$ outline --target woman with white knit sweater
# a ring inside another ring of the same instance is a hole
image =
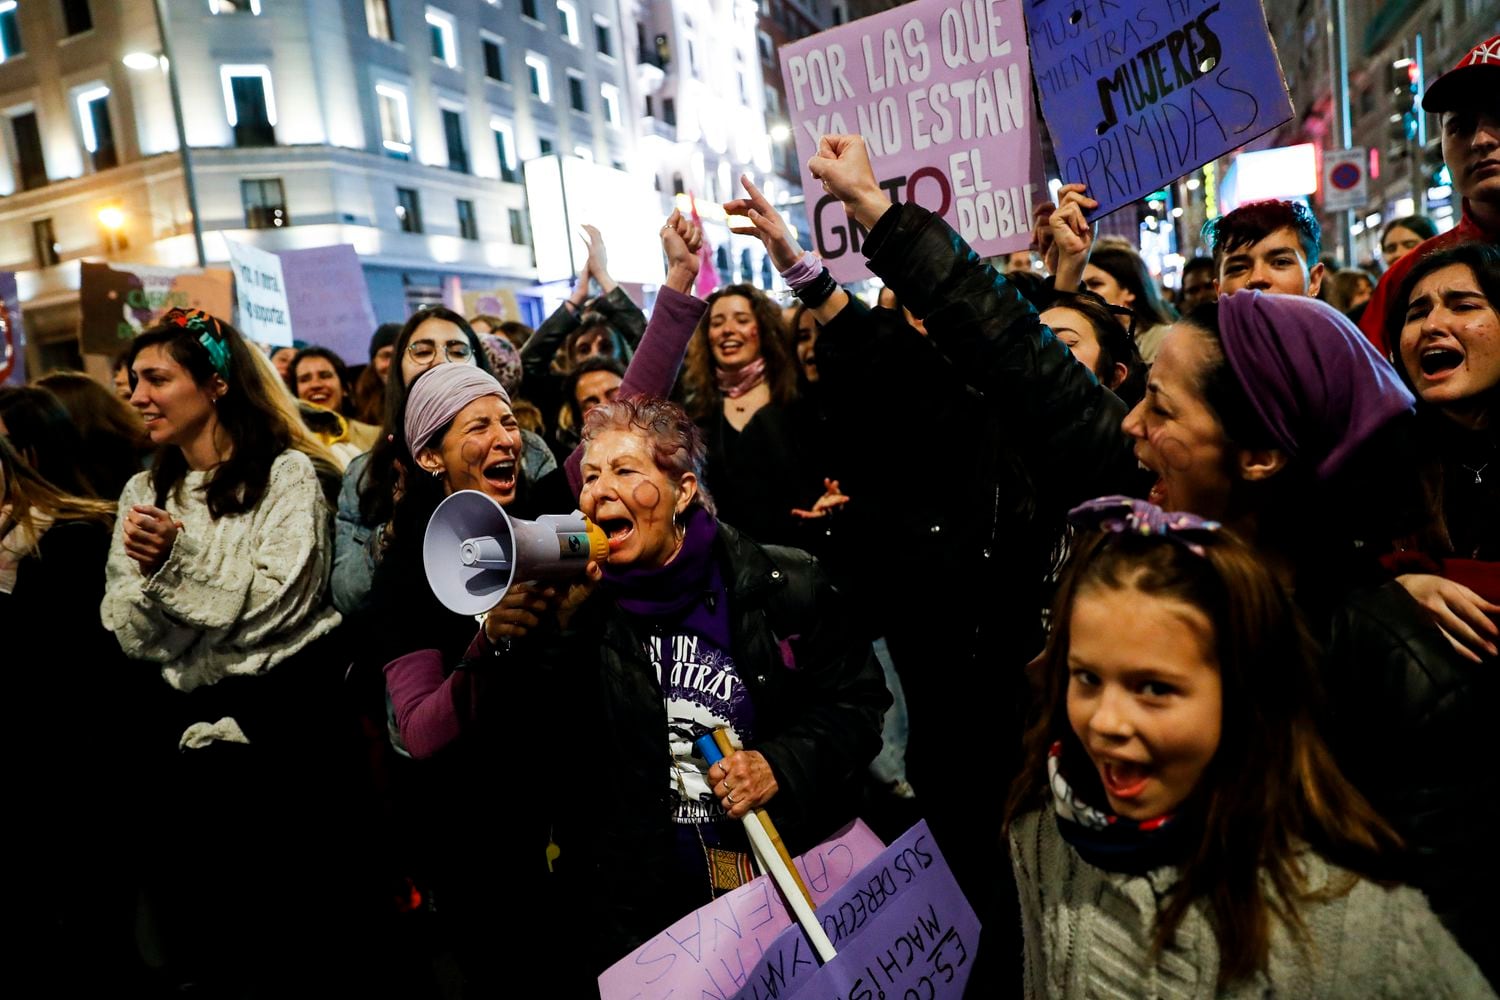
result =
[[[1061,585],[1049,645],[1034,666],[1039,714],[1026,734],[1027,768],[1013,790],[1006,820],[1025,927],[1025,996],[1053,1000],[1080,998],[1492,998],[1496,995],[1415,890],[1374,880],[1397,837],[1339,772],[1313,723],[1316,665],[1284,588],[1248,547],[1217,524],[1119,496],[1089,502],[1072,513],[1074,524],[1100,532],[1080,541]]]
[[[307,984],[297,965],[316,970],[327,950],[298,954],[317,937],[303,919],[324,916],[317,901],[331,888],[316,868],[319,837],[331,829],[341,788],[338,689],[343,663],[327,638],[341,620],[325,598],[332,559],[331,518],[310,459],[294,448],[294,430],[272,400],[270,380],[236,330],[199,311],[173,310],[131,343],[127,356],[134,405],[159,451],[152,470],[132,477],[122,494],[107,564],[102,618],[128,657],[158,669],[161,679],[135,727],[148,767],[144,816],[159,849],[146,876],[162,944],[177,975],[199,981],[260,982],[275,991],[283,974]],[[283,905],[282,892],[299,897],[296,906]]]

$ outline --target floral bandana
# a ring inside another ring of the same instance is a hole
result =
[[[1185,512],[1168,512],[1146,501],[1114,494],[1088,501],[1072,509],[1068,516],[1070,523],[1082,528],[1114,533],[1164,537],[1179,542],[1200,558],[1205,554],[1202,546],[1190,538],[1194,534],[1211,533],[1221,529],[1222,524]]]
[[[230,355],[222,327],[217,319],[202,310],[173,308],[162,317],[162,325],[176,325],[198,336],[198,341],[208,353],[214,369],[225,379],[229,379]]]
[[[1142,821],[1133,821],[1093,806],[1074,791],[1061,771],[1062,744],[1060,740],[1053,744],[1048,754],[1048,777],[1059,832],[1086,862],[1104,870],[1137,874],[1176,863],[1182,859],[1186,826],[1172,813]]]

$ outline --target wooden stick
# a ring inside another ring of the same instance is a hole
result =
[[[776,828],[764,808],[757,808],[753,812],[760,817],[763,826],[776,852],[785,863],[799,891],[811,908],[816,905],[795,866]],[[713,734],[714,742],[726,759],[737,751],[730,743],[727,730],[721,727],[714,730]]]

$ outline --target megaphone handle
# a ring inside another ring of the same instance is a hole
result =
[[[763,807],[752,811],[760,818],[760,823],[777,855],[781,858],[794,884],[810,908],[816,905],[794,864],[776,828]],[[711,742],[707,733],[694,743],[710,765],[737,752],[730,742],[727,729],[720,727],[713,730]]]

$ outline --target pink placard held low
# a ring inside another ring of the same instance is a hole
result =
[[[860,133],[865,139],[878,180],[894,202],[914,201],[942,215],[983,257],[1025,248],[1030,243],[1031,213],[1043,185],[1040,148],[1034,122],[1030,64],[1020,0],[918,0],[781,47],[780,60],[804,186],[810,242],[838,281],[847,282],[870,276],[860,252],[865,235],[806,169],[824,133]]]
[[[605,971],[598,980],[602,1000],[666,1000],[670,998],[727,998],[735,995],[781,933],[795,922],[769,876],[761,876],[677,921]],[[884,844],[862,821],[856,821],[848,829],[793,860],[817,906],[839,893],[850,879],[882,854]]]

